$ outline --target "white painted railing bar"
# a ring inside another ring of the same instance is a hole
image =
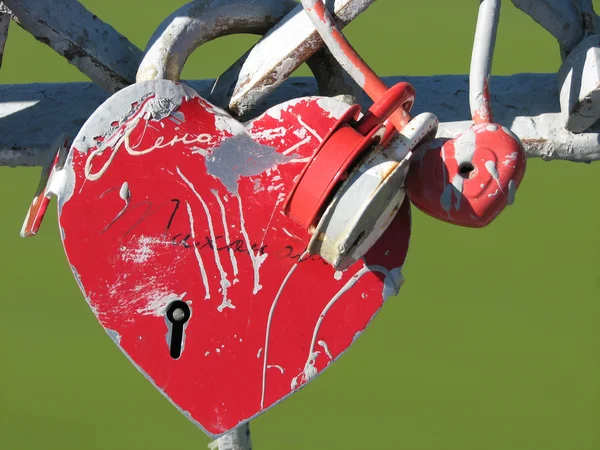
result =
[[[561,56],[564,59],[584,37],[584,27],[582,15],[575,5],[578,1],[564,0],[512,0],[513,4],[519,9],[530,16],[536,22],[548,31],[551,35],[557,39],[560,48]],[[594,19],[598,21],[598,16],[594,13]]]
[[[0,166],[38,166],[43,164],[55,138],[63,132],[73,137],[95,109],[110,95],[92,83],[58,83],[49,84],[0,85]],[[548,160],[556,159],[580,162],[600,161],[600,125],[597,124],[584,134],[571,134],[562,126],[556,79],[556,74],[518,74],[510,76],[492,76],[494,91],[492,101],[495,121],[511,128],[523,141],[529,157],[538,157]],[[416,87],[417,95],[413,113],[434,112],[441,121],[438,137],[453,137],[470,126],[469,107],[469,81],[467,75],[447,75],[426,77],[382,77],[389,86],[400,81],[408,81]],[[270,107],[289,99],[318,94],[315,79],[304,77],[295,77],[289,79],[270,96],[262,100],[252,112],[254,116]],[[208,95],[215,80],[196,80],[186,82],[202,95]],[[364,96],[362,104],[365,109],[372,102]]]
[[[4,0],[4,4],[10,11],[13,19],[17,24],[30,33],[39,41],[49,46],[91,79],[109,92],[115,92],[133,82],[142,51],[111,26],[101,20],[76,0]]]
[[[253,106],[275,90],[303,63],[324,46],[323,41],[312,24],[302,6],[298,5],[274,27],[246,54],[247,58],[242,67],[239,62],[231,66],[218,80],[212,93],[211,99],[221,97],[230,98],[229,107],[235,115],[243,116],[251,110]],[[366,10],[375,0],[336,0],[327,2],[337,24],[341,28],[348,24]],[[348,89],[352,88],[355,84],[348,79]],[[339,94],[339,86],[333,86],[337,90]],[[229,86],[235,86],[232,91]],[[352,92],[346,89],[345,93]],[[339,64],[334,65],[340,69]]]

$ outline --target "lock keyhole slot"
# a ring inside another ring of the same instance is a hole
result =
[[[166,319],[171,324],[169,348],[170,356],[174,359],[178,359],[181,355],[183,347],[184,332],[185,326],[191,316],[191,311],[189,305],[185,302],[180,300],[176,300],[169,305],[166,311]]]
[[[474,174],[475,168],[472,163],[468,162],[464,162],[466,163],[461,163],[459,166],[459,174],[462,178],[467,179],[471,179]]]

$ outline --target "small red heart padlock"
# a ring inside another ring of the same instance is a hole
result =
[[[457,137],[437,146],[429,144],[419,149],[414,158],[406,180],[407,195],[415,206],[427,214],[443,221],[462,226],[476,228],[487,226],[509,205],[513,203],[516,192],[524,176],[526,165],[526,156],[519,138],[507,128],[493,122],[490,100],[489,85],[492,57],[499,16],[499,1],[481,1],[478,17],[470,74],[470,106],[474,125]]]
[[[475,125],[455,139],[448,140],[441,147],[425,148],[414,158],[406,180],[407,195],[415,206],[432,217],[461,226],[476,228],[486,226],[496,218],[506,206],[513,203],[517,189],[524,175],[526,164],[525,154],[517,137],[508,129],[497,124],[483,123]]]

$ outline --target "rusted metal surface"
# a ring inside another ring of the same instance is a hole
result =
[[[73,137],[97,107],[109,97],[106,91],[91,83],[42,83],[34,84],[0,85],[0,165],[13,167],[22,166],[42,166],[53,151],[53,141],[63,132]],[[511,129],[523,141],[527,157],[578,162],[600,161],[600,124],[594,125],[584,133],[574,134],[564,128],[564,118],[561,113],[555,74],[522,74],[507,76],[493,76],[490,83],[495,89],[491,98],[496,122]],[[440,75],[415,77],[383,77],[384,82],[390,86],[402,81],[411,82],[420,97],[411,112],[416,115],[433,109],[440,121],[437,138],[453,138],[473,125],[469,113],[469,83],[467,75]],[[285,81],[280,89],[262,100],[254,110],[254,117],[270,107],[291,99],[318,94],[316,82],[312,77],[295,77]],[[187,80],[188,84],[206,98],[215,80]],[[361,106],[366,110],[372,102],[366,97],[361,100]]]
[[[0,69],[2,66],[2,64],[5,46],[7,40],[9,28],[11,17],[9,13],[3,11],[3,6],[1,1],[0,3]]]
[[[40,0],[36,1],[18,0],[4,0],[5,5],[10,9],[14,21],[31,34],[39,41],[51,47],[101,87],[109,92],[115,92],[134,81],[136,68],[141,58],[141,51],[126,38],[89,11],[76,0]]]
[[[207,102],[185,85],[164,80],[138,83],[117,92],[95,111],[75,138],[64,167],[53,170],[45,192],[57,195],[61,237],[74,275],[90,307],[111,338],[158,389],[205,432],[215,438],[238,427],[294,393],[328,367],[355,341],[390,295],[395,295],[402,284],[402,271],[410,234],[410,207],[406,201],[381,240],[360,261],[344,271],[337,271],[320,258],[306,255],[310,234],[282,213],[283,200],[329,130],[348,109],[348,104],[332,98],[312,97],[288,101],[243,124]]]
[[[302,7],[299,5],[288,14],[280,23],[267,33],[247,55],[244,66],[240,69],[239,64],[235,64],[220,77],[215,89],[215,94],[219,97],[229,94],[229,86],[235,82],[235,87],[232,92],[229,107],[232,112],[239,116],[243,116],[249,111],[267,95],[273,92],[289,75],[318,50],[323,47],[323,42]],[[373,0],[335,0],[332,4],[337,24],[341,27],[349,23],[369,7]]]

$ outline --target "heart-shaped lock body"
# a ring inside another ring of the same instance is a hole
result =
[[[318,256],[307,256],[306,250],[311,237],[307,230],[286,216],[282,208],[286,196],[330,129],[351,106],[333,98],[317,97],[297,99],[278,105],[250,122],[241,124],[184,85],[166,80],[137,83],[115,94],[90,117],[76,137],[63,168],[52,173],[48,189],[59,196],[59,219],[64,246],[74,274],[95,315],[123,352],[167,398],[214,438],[259,415],[307,383],[342,354],[370,322],[388,296],[396,294],[403,280],[400,271],[407,253],[410,231],[409,205],[406,201],[383,236],[365,256],[344,272],[337,272]]]
[[[453,224],[474,228],[483,227],[491,223],[506,206],[511,204],[524,175],[526,166],[526,157],[519,139],[507,128],[497,124],[482,123],[473,126],[455,139],[446,141],[441,147],[433,142],[424,146],[412,162],[405,184],[408,196],[413,204],[428,215]]]

